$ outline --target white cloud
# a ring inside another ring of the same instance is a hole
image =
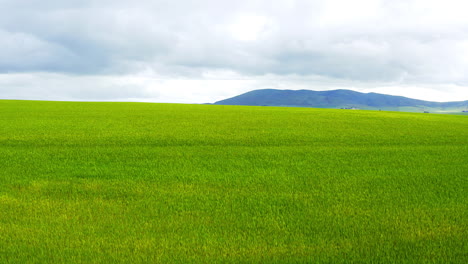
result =
[[[242,41],[254,41],[260,38],[262,33],[267,30],[268,20],[266,17],[255,15],[243,14],[238,17],[228,26],[228,30],[232,35],[234,39]]]

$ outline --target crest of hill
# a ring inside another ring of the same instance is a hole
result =
[[[413,99],[401,96],[396,96],[374,93],[364,93],[348,90],[313,91],[311,90],[287,90],[264,89],[252,91],[230,98],[213,103],[219,105],[238,105],[261,106],[280,106],[303,107],[328,108],[348,108],[372,110],[407,111],[415,112],[422,111],[447,112],[459,112],[465,110],[468,106],[468,101],[450,102],[435,102]]]

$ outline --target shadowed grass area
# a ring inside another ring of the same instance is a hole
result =
[[[0,101],[0,263],[152,263],[156,262],[169,263],[344,263],[355,262],[378,263],[463,263],[468,261],[468,201],[467,197],[468,153],[468,120],[466,116],[434,115],[390,112],[292,108],[126,103],[104,103]]]

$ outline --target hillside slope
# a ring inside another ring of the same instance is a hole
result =
[[[218,105],[239,105],[262,106],[289,106],[304,107],[327,108],[356,108],[361,109],[376,110],[380,109],[385,110],[418,112],[421,111],[428,111],[441,112],[448,111],[459,112],[466,109],[468,105],[468,101],[452,102],[433,102],[414,99],[400,96],[396,96],[374,93],[362,93],[349,90],[316,91],[306,90],[286,90],[265,89],[251,91],[231,98],[215,102]]]

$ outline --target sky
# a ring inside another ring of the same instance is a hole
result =
[[[0,0],[0,99],[72,100],[81,101],[126,101],[192,103],[210,103],[256,89],[299,89],[318,90],[349,89],[362,92],[376,92],[434,101],[468,101],[468,0],[235,0],[134,0]]]

